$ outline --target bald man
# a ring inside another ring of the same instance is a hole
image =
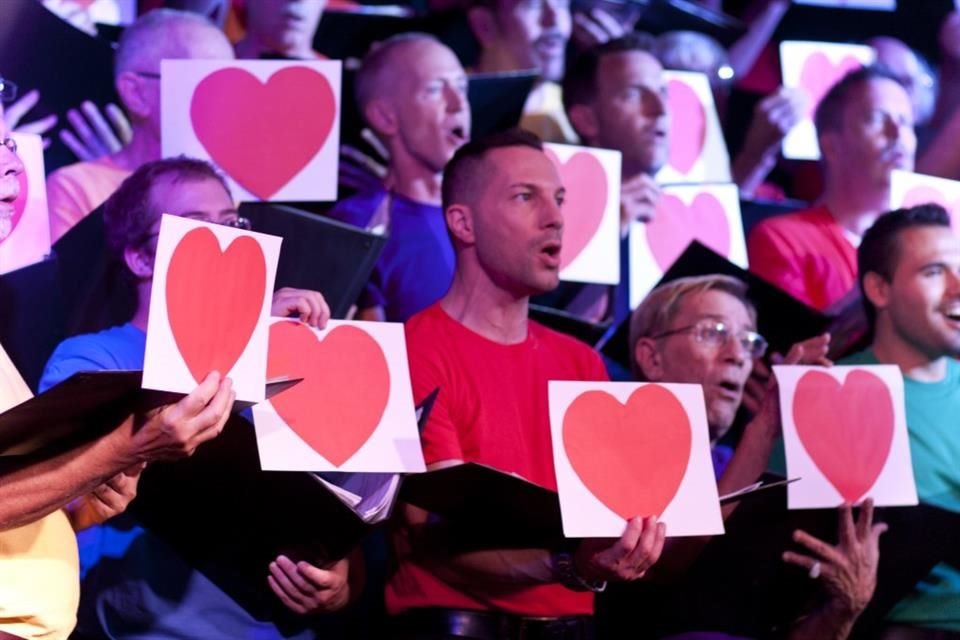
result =
[[[133,136],[130,142],[117,152],[96,160],[69,165],[51,174],[47,181],[51,229],[51,239],[55,241],[106,200],[119,186],[122,181],[141,165],[161,158],[160,125],[160,63],[162,59],[234,59],[233,50],[227,38],[208,20],[194,13],[165,9],[158,9],[145,14],[125,31],[118,44],[115,59],[115,87],[132,125]]]
[[[456,150],[470,138],[471,114],[467,94],[467,77],[462,66],[451,50],[428,34],[410,33],[391,38],[376,47],[365,57],[356,79],[357,102],[366,122],[387,149],[389,157],[388,172],[383,185],[339,203],[331,215],[338,219],[364,228],[387,227],[389,238],[360,305],[362,318],[402,321],[436,301],[447,291],[453,275],[454,257],[440,205],[441,172]]]

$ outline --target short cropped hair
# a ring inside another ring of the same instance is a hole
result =
[[[363,59],[357,72],[355,80],[355,96],[357,105],[362,111],[375,96],[379,87],[383,85],[388,73],[392,70],[395,60],[392,55],[398,47],[415,42],[432,42],[443,45],[436,37],[430,34],[419,32],[407,32],[395,35],[373,45]]]
[[[562,83],[562,95],[565,108],[568,113],[573,105],[591,103],[597,91],[597,75],[601,59],[606,56],[621,53],[639,51],[647,53],[654,57],[655,38],[649,34],[641,32],[633,32],[594,47],[577,56],[567,70]]]
[[[177,50],[185,45],[174,37],[175,27],[184,23],[207,27],[219,33],[219,28],[208,19],[194,12],[163,8],[148,11],[124,30],[117,44],[114,62],[114,74],[118,75],[125,71],[137,70],[143,58],[159,61],[165,57],[174,57]],[[142,71],[154,71],[151,69],[138,69]]]
[[[657,287],[641,302],[631,315],[629,331],[629,344],[631,364],[635,377],[642,378],[642,372],[635,360],[634,354],[639,340],[661,334],[671,324],[679,309],[681,302],[688,296],[697,295],[711,291],[720,291],[735,297],[744,304],[752,321],[756,323],[756,309],[747,296],[748,287],[742,280],[726,275],[712,274],[677,279]]]
[[[113,256],[121,259],[126,248],[135,246],[148,237],[151,229],[162,212],[154,207],[151,188],[162,178],[169,176],[173,182],[197,181],[207,179],[217,180],[229,195],[230,191],[223,177],[211,164],[203,160],[181,156],[146,163],[125,179],[119,188],[105,201],[103,213],[107,245]]]
[[[454,204],[471,203],[485,177],[482,165],[487,154],[494,149],[521,146],[543,151],[543,144],[539,137],[528,131],[516,128],[493,134],[468,142],[459,148],[444,168],[441,187],[442,206],[444,210]]]
[[[857,250],[858,277],[865,312],[872,330],[876,319],[876,310],[865,294],[864,281],[867,273],[875,273],[888,282],[892,280],[900,257],[900,247],[899,238],[905,230],[920,227],[951,227],[950,216],[942,206],[933,203],[898,209],[881,215],[865,233]]]
[[[820,102],[816,109],[814,116],[815,127],[818,135],[831,131],[838,131],[842,125],[842,117],[843,111],[856,90],[868,82],[876,80],[890,80],[906,90],[899,78],[886,69],[878,66],[865,66],[849,72],[829,89]]]

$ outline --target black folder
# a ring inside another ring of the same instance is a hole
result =
[[[305,560],[319,567],[348,555],[376,525],[367,523],[328,488],[316,473],[261,471],[254,426],[244,418],[235,414],[219,437],[200,447],[189,459],[149,464],[140,481],[137,499],[129,506],[135,518],[255,616],[262,619],[283,619],[286,613],[265,582],[269,563],[282,553],[295,561]],[[431,394],[420,406],[418,422],[421,428],[429,418],[435,394]],[[400,486],[417,475],[399,477]],[[335,474],[323,474],[324,478],[336,483]],[[389,496],[395,502],[400,489]]]
[[[0,414],[0,455],[25,455],[43,451],[49,444],[62,448],[90,441],[116,427],[126,416],[177,402],[187,394],[141,388],[142,370],[102,370],[77,373],[44,392]],[[279,379],[267,383],[266,397],[271,397],[296,384],[300,379]],[[253,405],[249,402],[234,402],[233,411],[241,411]]]
[[[55,258],[51,258],[0,276],[0,343],[30,388],[35,390],[46,363],[53,351],[65,335],[64,316],[64,304],[60,280],[60,266]]]
[[[254,230],[283,237],[275,288],[290,287],[320,291],[324,296],[334,318],[344,318],[361,293],[386,241],[386,237],[291,207],[267,203],[243,203],[239,214],[250,219]]]
[[[465,463],[407,477],[401,490],[400,499],[446,519],[459,538],[456,542],[466,548],[503,548],[552,547],[564,544],[559,498],[557,492],[485,465],[474,463]]]
[[[797,342],[821,334],[829,328],[831,320],[828,316],[809,307],[763,279],[737,266],[697,241],[693,241],[659,281],[658,286],[680,278],[710,274],[720,274],[734,277],[747,284],[749,297],[756,307],[758,314],[758,330],[769,343],[771,351],[786,354],[790,347]],[[609,358],[629,368],[629,316],[624,321],[608,330],[596,347]]]

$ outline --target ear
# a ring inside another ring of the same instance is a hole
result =
[[[495,19],[492,11],[488,7],[473,6],[467,12],[467,20],[472,33],[483,49],[496,39],[498,31]]]
[[[593,107],[583,104],[572,105],[567,115],[573,127],[583,140],[589,144],[594,144],[599,132],[599,127]]]
[[[818,135],[818,142],[821,153],[821,156],[826,163],[830,163],[838,159],[839,154],[842,154],[842,150],[839,148],[840,142],[838,134],[832,131],[828,131]]]
[[[119,97],[123,105],[129,113],[133,116],[143,119],[150,115],[150,108],[143,94],[141,80],[133,72],[125,71],[118,75],[115,81],[115,86]]]
[[[634,348],[633,357],[637,366],[642,373],[645,380],[652,382],[658,382],[662,380],[664,375],[662,356],[659,350],[657,342],[651,338],[643,337],[638,340]]]
[[[150,280],[153,276],[154,256],[142,248],[126,247],[123,254],[125,264],[130,271],[139,280]]]
[[[448,206],[445,212],[446,223],[451,234],[460,242],[467,245],[472,245],[476,241],[473,222],[473,213],[471,209],[468,205],[456,204]]]
[[[868,301],[878,310],[884,309],[889,303],[891,294],[890,287],[890,283],[879,274],[875,272],[867,272],[863,277],[863,286],[864,294]]]
[[[393,136],[397,134],[399,130],[399,124],[397,114],[393,106],[389,101],[377,98],[369,101],[364,109],[364,117],[371,128],[380,135],[389,136]]]

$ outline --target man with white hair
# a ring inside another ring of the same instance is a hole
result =
[[[206,19],[194,13],[159,8],[142,16],[124,32],[118,44],[115,61],[115,87],[131,122],[133,135],[129,143],[115,153],[92,161],[78,163],[62,168],[49,176],[47,186],[51,228],[51,239],[55,241],[106,200],[119,186],[122,181],[141,165],[161,158],[160,121],[160,62],[164,59],[234,59],[233,49],[224,34]]]

